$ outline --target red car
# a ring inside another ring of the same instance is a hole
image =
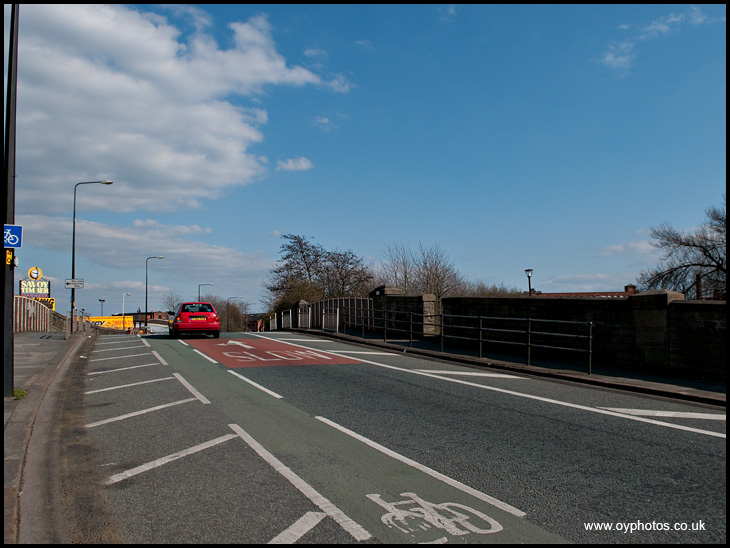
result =
[[[220,334],[220,319],[212,304],[204,302],[189,302],[179,304],[169,321],[169,337],[178,338],[182,333],[193,334],[211,334],[215,338],[219,338]]]

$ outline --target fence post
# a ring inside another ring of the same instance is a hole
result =
[[[592,373],[592,330],[593,322],[589,322],[589,337],[588,335],[589,342],[588,355],[589,353],[588,368],[588,374],[591,375]]]
[[[483,319],[480,315],[479,322],[479,358],[482,359],[483,353]]]
[[[440,318],[440,350],[443,354],[444,350],[444,333],[445,329],[444,320],[444,315],[443,313],[438,315]]]
[[[527,317],[527,366],[531,365],[531,319]]]
[[[413,346],[413,312],[409,312],[409,326],[410,344],[411,349]]]

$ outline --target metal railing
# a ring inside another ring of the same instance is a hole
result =
[[[52,312],[46,305],[39,301],[34,299],[18,295],[14,295],[13,310],[13,332],[48,332],[52,330]]]
[[[395,340],[413,347],[414,341],[426,341],[437,342],[439,351],[443,353],[446,342],[455,346],[478,348],[479,359],[484,358],[485,347],[493,351],[495,347],[522,348],[527,365],[531,365],[533,350],[541,349],[556,353],[587,354],[588,375],[592,373],[593,323],[588,321],[577,321],[531,318],[519,318],[441,314],[425,315],[413,312],[374,309],[370,299],[335,299],[309,304],[294,311],[286,311],[280,315],[282,328],[318,329],[352,334],[356,333],[365,338],[366,334],[382,332],[382,341]],[[292,325],[292,318],[298,318],[298,326]]]

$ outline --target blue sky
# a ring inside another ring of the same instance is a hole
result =
[[[278,257],[282,234],[304,235],[328,249],[351,250],[376,267],[389,246],[439,246],[467,279],[527,290],[526,268],[534,269],[532,287],[545,292],[620,290],[661,258],[649,242],[649,229],[664,222],[689,230],[703,221],[706,207],[720,204],[726,187],[726,5],[593,5],[589,6],[397,5],[22,5],[20,9],[17,135],[16,224],[23,225],[24,238],[15,279],[25,278],[30,267],[40,267],[50,281],[59,312],[70,308],[71,247],[73,192],[76,182],[111,179],[113,186],[83,185],[77,192],[76,277],[85,279],[85,288],[77,291],[77,306],[97,315],[105,298],[105,313],[120,313],[124,294],[126,311],[144,307],[146,257],[162,255],[164,260],[149,260],[149,309],[159,308],[169,291],[193,299],[202,283],[215,283],[201,291],[226,298],[238,296],[260,311],[264,279]],[[10,16],[5,5],[5,65]]]

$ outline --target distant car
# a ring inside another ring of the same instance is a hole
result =
[[[186,302],[178,305],[169,320],[168,324],[170,337],[177,338],[182,334],[211,334],[215,338],[219,338],[220,334],[220,319],[212,304],[204,302]]]

